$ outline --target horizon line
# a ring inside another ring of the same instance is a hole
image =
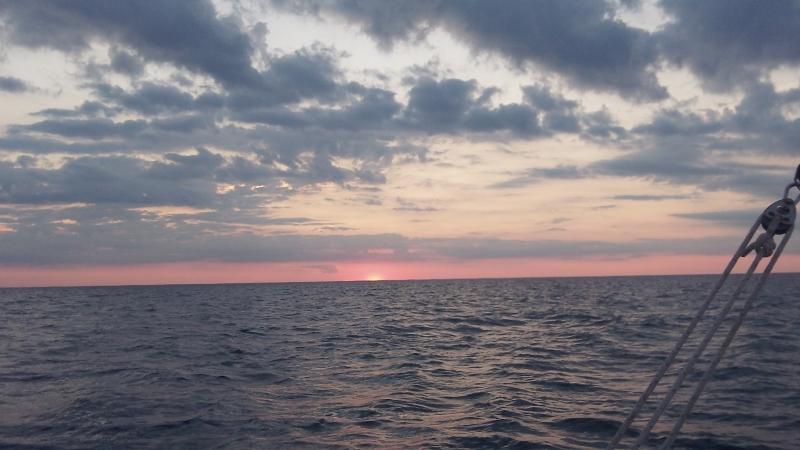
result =
[[[9,286],[0,286],[0,290],[13,289],[46,289],[89,288],[144,287],[197,286],[255,285],[300,284],[316,284],[353,283],[374,284],[391,282],[458,281],[469,281],[492,280],[563,279],[608,278],[643,278],[666,277],[707,277],[721,274],[713,273],[676,273],[674,274],[646,274],[624,275],[562,275],[540,276],[506,277],[467,277],[445,278],[407,278],[372,280],[357,279],[339,280],[320,280],[310,281],[300,280],[249,282],[186,283],[126,284],[48,285],[37,286],[33,285]],[[791,271],[789,272],[772,272],[771,275],[800,275],[800,271]],[[731,276],[739,276],[743,273],[731,273]]]

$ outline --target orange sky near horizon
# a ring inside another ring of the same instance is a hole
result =
[[[652,255],[642,257],[606,260],[598,259],[569,260],[561,259],[497,259],[457,262],[436,261],[414,262],[374,261],[365,262],[351,261],[315,264],[304,263],[244,263],[198,262],[129,265],[121,266],[8,267],[0,267],[0,287],[95,286],[119,285],[202,284],[348,281],[404,280],[411,279],[516,278],[603,276],[627,276],[716,274],[722,271],[728,260],[726,255]],[[776,273],[800,272],[800,255],[785,254],[776,265]],[[739,262],[735,272],[742,272],[751,259]]]

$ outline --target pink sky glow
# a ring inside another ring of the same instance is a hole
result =
[[[605,260],[521,259],[499,259],[464,262],[414,262],[400,263],[392,261],[344,262],[311,264],[307,263],[236,263],[198,262],[109,266],[27,267],[5,267],[0,270],[0,287],[42,286],[121,285],[243,283],[397,280],[414,279],[503,278],[591,276],[658,275],[687,274],[715,274],[721,272],[728,260],[724,255],[659,255],[627,259]],[[800,255],[786,255],[778,264],[776,272],[800,272]],[[741,261],[738,270],[745,265]]]

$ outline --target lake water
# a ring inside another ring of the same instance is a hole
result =
[[[21,289],[0,289],[0,448],[446,448],[577,449],[602,447],[612,436],[717,277],[622,277],[610,278],[480,280]],[[752,311],[677,442],[676,448],[797,449],[800,433],[800,275],[776,275]],[[652,445],[665,437],[669,423],[657,426]]]

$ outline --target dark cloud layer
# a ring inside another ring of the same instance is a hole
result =
[[[606,175],[642,176],[675,183],[701,186],[706,189],[738,190],[771,197],[777,194],[777,186],[789,178],[791,169],[780,165],[736,162],[734,156],[758,156],[762,155],[793,156],[798,154],[797,144],[800,140],[800,120],[787,118],[783,110],[800,106],[800,91],[795,89],[777,93],[771,84],[755,83],[747,85],[748,89],[738,105],[721,113],[699,112],[679,108],[662,110],[649,122],[633,128],[638,150],[618,158],[595,163],[593,169]]]
[[[138,209],[123,209],[108,205],[97,207],[76,206],[54,210],[29,209],[17,210],[18,220],[7,223],[16,232],[0,234],[0,264],[48,265],[67,264],[91,264],[118,265],[141,263],[194,261],[199,260],[233,262],[307,262],[311,263],[362,260],[414,261],[429,258],[445,259],[451,261],[502,258],[545,258],[554,257],[578,259],[604,257],[625,258],[657,253],[685,254],[708,253],[715,254],[726,253],[738,237],[692,239],[634,240],[621,243],[573,240],[543,240],[535,241],[474,238],[449,238],[427,239],[412,238],[397,234],[346,235],[285,234],[267,235],[251,231],[238,218],[209,220],[201,214],[176,214],[165,216]],[[297,218],[293,223],[296,227],[308,223],[308,219]],[[270,219],[262,217],[259,223],[263,225],[271,223]],[[7,214],[8,210],[0,208],[0,215]]]
[[[732,210],[714,211],[691,213],[680,213],[673,216],[686,219],[706,221],[726,226],[735,227],[739,229],[745,229],[753,224],[762,211],[755,209],[750,209],[746,210]]]
[[[385,181],[380,174],[371,172],[367,165],[354,169],[335,166],[327,155],[319,154],[300,155],[286,164],[268,154],[262,155],[261,162],[239,156],[225,157],[200,147],[193,155],[169,153],[164,156],[164,161],[155,161],[140,157],[122,156],[84,156],[68,159],[63,165],[53,168],[40,168],[35,158],[25,156],[14,162],[0,162],[0,204],[111,204],[131,207],[142,206],[185,206],[224,209],[228,207],[260,207],[272,200],[281,199],[292,191],[286,187],[301,188],[322,183],[345,183],[355,181],[366,184],[379,184]],[[218,188],[222,184],[229,184],[229,191],[221,193]]]
[[[489,0],[419,0],[396,2],[381,2],[353,0],[331,1],[305,0],[281,0],[274,3],[292,10],[322,14],[334,12],[357,24],[387,49],[396,41],[420,39],[433,28],[440,27],[448,31],[478,52],[497,53],[521,68],[541,66],[560,74],[582,87],[618,92],[628,98],[651,100],[666,98],[667,93],[655,77],[654,69],[658,56],[656,43],[646,32],[629,27],[615,18],[614,4],[610,2],[589,2],[578,0],[516,0],[499,3]]]
[[[12,93],[19,93],[27,91],[30,87],[24,81],[18,78],[12,77],[0,76],[0,91]]]
[[[211,2],[203,0],[192,1],[174,0],[160,1],[134,0],[121,3],[98,0],[83,0],[72,2],[53,0],[36,0],[26,1],[2,0],[0,4],[0,12],[14,44],[35,48],[50,48],[74,52],[86,49],[94,38],[130,47],[140,56],[150,61],[167,62],[208,75],[228,86],[253,86],[259,83],[259,75],[251,66],[252,44],[247,34],[241,31],[233,19],[219,18]],[[117,67],[126,66],[118,61]]]
[[[797,65],[800,61],[800,46],[797,41],[800,28],[800,8],[795,0],[775,0],[766,2],[755,0],[726,0],[704,1],[680,0],[661,0],[660,5],[674,20],[657,36],[663,52],[671,62],[686,65],[716,89],[727,90],[743,81],[750,82],[767,70],[783,65]]]
[[[692,197],[685,195],[668,195],[670,194],[662,195],[636,194],[625,194],[623,195],[616,195],[611,198],[615,200],[639,201],[643,201],[647,202],[669,200],[686,200]]]
[[[186,157],[170,164],[149,165],[139,158],[117,157],[83,157],[70,160],[58,169],[43,169],[27,167],[14,167],[8,164],[0,165],[0,203],[32,204],[89,203],[95,204],[108,203],[135,205],[175,205],[200,206],[213,204],[215,188],[214,180],[210,176],[215,168],[207,164],[219,165],[219,161],[209,161],[204,152],[194,157]]]
[[[579,174],[586,177],[634,177],[686,186],[697,186],[704,190],[724,190],[750,193],[766,197],[778,196],[784,183],[790,180],[792,168],[773,163],[739,162],[736,157],[797,156],[800,139],[800,119],[788,117],[785,111],[797,110],[800,106],[800,88],[777,92],[771,83],[753,82],[744,85],[747,89],[739,103],[720,112],[694,110],[686,106],[661,109],[648,121],[635,126],[629,131],[620,129],[615,133],[605,132],[615,128],[590,122],[598,113],[582,115],[583,135],[591,140],[596,137],[609,144],[622,139],[627,151],[619,156],[594,162],[583,167],[562,167],[554,169],[534,168],[495,185],[504,188],[523,187],[545,179],[573,179]]]
[[[480,98],[476,95],[477,87],[475,82],[456,79],[434,80],[425,78],[418,81],[409,92],[409,100],[402,122],[407,126],[433,133],[466,131],[471,132],[490,132],[507,129],[518,135],[525,136],[536,136],[544,133],[539,124],[538,112],[529,105],[517,104],[503,105],[493,108],[481,104]]]
[[[508,180],[494,184],[490,187],[499,188],[516,188],[523,187],[540,182],[540,181],[550,179],[576,179],[583,178],[590,175],[586,170],[576,166],[562,165],[550,168],[536,168],[530,169]]]

